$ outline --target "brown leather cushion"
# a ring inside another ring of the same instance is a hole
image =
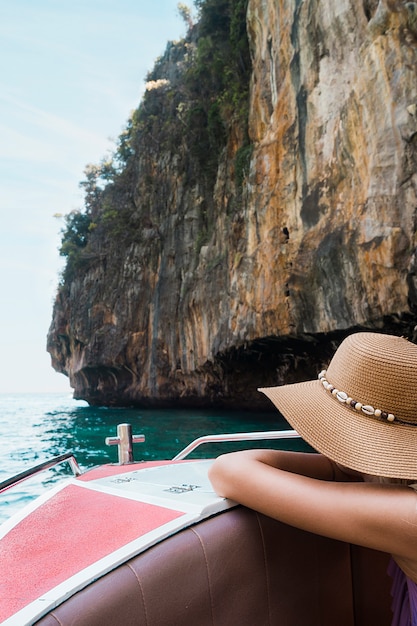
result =
[[[148,550],[85,588],[37,622],[38,626],[180,626],[352,626],[389,625],[391,621],[389,582],[386,572],[388,555],[317,536],[290,527],[242,507],[238,507],[185,530]]]

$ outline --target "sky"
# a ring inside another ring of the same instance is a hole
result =
[[[71,391],[67,377],[53,371],[46,347],[46,337],[52,317],[52,309],[63,261],[59,255],[60,233],[64,221],[55,214],[66,214],[84,206],[80,186],[87,163],[98,163],[112,152],[117,138],[124,128],[132,110],[138,106],[144,89],[146,75],[153,67],[155,61],[165,50],[167,42],[185,36],[185,25],[177,10],[177,0],[0,0],[0,352],[0,393]]]

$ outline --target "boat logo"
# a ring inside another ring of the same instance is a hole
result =
[[[132,476],[128,476],[130,477],[116,478],[111,481],[112,482],[118,484],[123,483],[127,483],[132,482],[136,480],[136,478]]]
[[[183,484],[180,486],[173,486],[169,488],[164,490],[165,491],[171,493],[180,494],[194,491],[195,490],[201,488],[201,486],[197,485],[187,484]]]

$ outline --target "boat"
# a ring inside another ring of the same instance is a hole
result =
[[[64,479],[16,513],[0,526],[0,623],[6,626],[302,626],[388,626],[391,622],[390,581],[386,573],[389,555],[376,551],[326,538],[293,528],[216,495],[207,477],[212,458],[190,459],[189,454],[202,444],[210,442],[297,438],[296,431],[274,431],[203,436],[194,441],[171,460],[134,462],[133,445],[144,440],[144,436],[132,434],[131,424],[119,424],[116,437],[107,437],[106,444],[119,446],[119,461],[81,472],[75,457],[68,453],[36,466],[1,483],[0,491],[12,488],[30,476],[62,463],[69,462],[74,475]]]

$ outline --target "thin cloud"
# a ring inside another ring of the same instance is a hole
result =
[[[83,128],[66,118],[34,106],[29,103],[19,99],[4,90],[0,97],[0,102],[4,102],[14,107],[16,112],[17,121],[26,125],[29,125],[42,131],[46,131],[48,135],[55,135],[56,138],[76,140],[86,144],[92,143],[104,145],[103,138],[99,134],[93,133],[87,129]],[[9,128],[3,125],[0,128],[6,130]],[[10,132],[14,132],[18,135],[15,130]]]
[[[131,110],[137,107],[144,87],[145,75],[152,69],[155,59],[163,53],[166,45],[184,26],[177,13],[177,0],[159,0],[153,3],[129,0],[22,0],[7,2],[1,2],[0,39],[0,211],[2,222],[0,233],[0,280],[4,297],[0,313],[0,346],[3,358],[0,364],[0,391],[42,391],[49,387],[54,388],[62,378],[53,373],[45,347],[45,339],[52,312],[52,303],[63,261],[58,252],[62,222],[53,217],[54,213],[65,213],[83,206],[83,194],[79,186],[87,163],[97,163],[115,148],[109,137],[117,138],[125,126]]]

